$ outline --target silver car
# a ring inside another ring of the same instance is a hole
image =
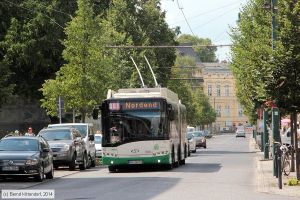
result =
[[[190,156],[190,152],[195,153],[196,153],[196,141],[194,137],[193,132],[189,132],[188,131],[187,136],[189,147],[189,154]]]
[[[79,164],[79,168],[84,171],[87,167],[88,159],[85,147],[84,141],[79,131],[75,129],[71,128],[47,128],[41,130],[38,135],[46,139],[50,146],[53,152],[53,164],[56,169],[61,165],[68,165],[70,170],[75,170],[76,165]]]

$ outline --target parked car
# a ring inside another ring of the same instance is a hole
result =
[[[63,127],[74,128],[78,130],[81,134],[85,143],[85,148],[87,152],[88,160],[88,167],[95,167],[96,161],[96,150],[94,140],[94,133],[93,124],[87,123],[64,123],[62,124],[54,124],[48,125],[48,128],[54,128]]]
[[[203,131],[205,138],[212,138],[212,135],[210,130],[205,130]]]
[[[236,137],[244,137],[245,139],[246,135],[245,128],[244,126],[237,126],[236,133]]]
[[[77,129],[71,128],[64,128],[58,127],[60,128],[47,128],[40,131],[38,135],[41,136],[47,140],[53,152],[53,163],[56,170],[60,165],[68,165],[70,170],[75,170],[77,164],[79,164],[79,168],[84,171],[87,167],[87,161],[88,159],[84,141],[80,133]]]
[[[193,132],[189,132],[188,131],[187,136],[189,147],[189,153],[188,153],[190,156],[190,152],[195,153],[196,153],[196,141],[194,137]]]
[[[207,148],[206,141],[206,137],[205,139],[204,132],[202,131],[194,131],[193,134],[196,141],[196,147],[202,147]]]
[[[102,156],[102,134],[95,134],[95,138],[94,142],[95,142],[96,153],[96,157],[101,158]]]
[[[0,141],[0,177],[13,177],[17,176],[28,177],[34,177],[38,181],[43,181],[45,174],[47,179],[53,179],[54,175],[53,166],[53,157],[52,152],[49,145],[46,140],[40,137],[34,137],[18,136],[16,137],[12,136],[10,137],[2,138]]]

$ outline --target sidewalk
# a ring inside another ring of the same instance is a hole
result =
[[[254,139],[250,137],[249,143],[250,151],[255,152],[256,152],[255,161],[256,166],[256,170],[257,190],[260,192],[270,193],[282,195],[295,197],[299,197],[300,199],[300,185],[294,186],[288,186],[287,184],[289,179],[294,178],[296,177],[296,173],[292,171],[288,177],[283,175],[282,177],[283,181],[283,185],[282,189],[278,189],[278,179],[274,176],[273,175],[273,160],[263,160],[264,156],[256,144]]]

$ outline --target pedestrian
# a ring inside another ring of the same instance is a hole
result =
[[[35,134],[34,134],[31,126],[30,128],[29,126],[28,131],[25,135],[26,136],[35,136]]]

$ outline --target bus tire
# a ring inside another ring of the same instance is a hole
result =
[[[115,173],[116,171],[116,167],[114,166],[108,166],[108,169],[110,173]]]
[[[187,158],[187,147],[185,143],[184,152],[184,158]]]

